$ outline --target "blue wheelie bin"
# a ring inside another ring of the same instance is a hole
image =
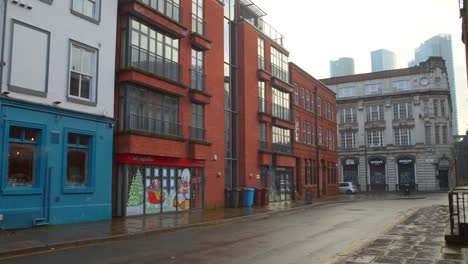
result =
[[[246,196],[246,207],[250,208],[253,207],[254,203],[254,193],[255,189],[253,188],[245,188]]]

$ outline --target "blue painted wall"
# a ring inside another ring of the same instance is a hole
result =
[[[27,228],[35,224],[34,219],[39,223],[60,224],[111,219],[112,165],[113,132],[112,125],[114,121],[108,118],[95,116],[37,104],[33,104],[15,100],[1,98],[0,103],[0,211],[4,218],[0,223],[0,229]],[[6,169],[8,162],[8,125],[31,126],[42,130],[39,146],[39,169],[36,176],[37,184],[34,188],[26,189],[19,191],[11,191],[12,188],[6,188]],[[66,173],[66,140],[67,132],[76,132],[89,135],[93,138],[92,146],[89,152],[92,158],[89,163],[91,184],[87,187],[69,188],[65,187]]]

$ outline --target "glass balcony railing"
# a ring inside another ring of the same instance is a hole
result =
[[[272,69],[272,75],[277,78],[287,83],[289,83],[289,76],[288,71],[284,70],[277,66],[273,64],[271,65]]]
[[[252,25],[269,38],[279,45],[283,47],[284,47],[284,36],[266,22],[262,19],[258,17],[256,18],[250,18],[250,19],[243,17],[243,19]]]
[[[259,97],[258,98],[258,108],[259,106],[258,111],[261,113],[266,113],[267,109],[266,111],[266,102],[265,98]]]
[[[147,117],[129,113],[126,117],[127,118],[126,122],[127,126],[127,129],[134,130],[139,130],[152,133],[164,135],[178,136],[182,136],[182,125],[178,123],[160,120],[159,119]]]
[[[277,104],[273,104],[272,107],[272,116],[283,120],[290,121],[292,122],[292,113],[290,109],[279,105]]]
[[[137,68],[155,75],[163,77],[177,82],[181,82],[181,65],[178,63],[170,60],[144,49],[134,45],[131,45],[131,51],[130,66],[136,68]]]
[[[268,142],[263,140],[260,140],[259,142],[259,146],[260,150],[268,150]]]
[[[193,139],[202,140],[206,140],[206,129],[202,128],[192,127],[190,127],[191,135],[190,133],[190,138]]]
[[[137,2],[139,2],[152,9],[162,14],[163,14],[169,18],[178,22],[178,23],[182,23],[183,14],[183,10],[178,1],[164,0],[137,0]]]
[[[266,62],[265,57],[259,56],[258,57],[258,69],[263,70],[265,71],[266,69],[266,64],[265,66]]]
[[[292,146],[290,145],[277,143],[273,143],[273,151],[276,152],[291,154],[292,152]]]
[[[201,91],[203,91],[205,90],[205,86],[206,74],[203,73],[195,70],[191,69],[191,88],[194,89]]]

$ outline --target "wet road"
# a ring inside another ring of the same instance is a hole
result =
[[[384,233],[413,209],[436,204],[447,204],[446,194],[434,194],[425,199],[399,200],[378,200],[329,205],[287,213],[260,220],[206,227],[176,232],[159,234],[130,240],[63,249],[57,251],[21,257],[14,259],[0,261],[0,263],[24,264],[29,263],[87,263],[153,263],[161,264],[198,263],[266,263],[315,264],[332,263],[339,255],[343,255]]]

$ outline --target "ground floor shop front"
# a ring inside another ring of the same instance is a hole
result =
[[[422,154],[416,154],[384,155],[380,154],[378,155],[371,155],[367,158],[359,155],[348,155],[340,157],[340,181],[347,182],[352,182],[357,186],[360,191],[399,191],[403,188],[408,188],[412,191],[429,191],[446,190],[455,185],[455,179],[453,161],[447,154],[429,156]]]

